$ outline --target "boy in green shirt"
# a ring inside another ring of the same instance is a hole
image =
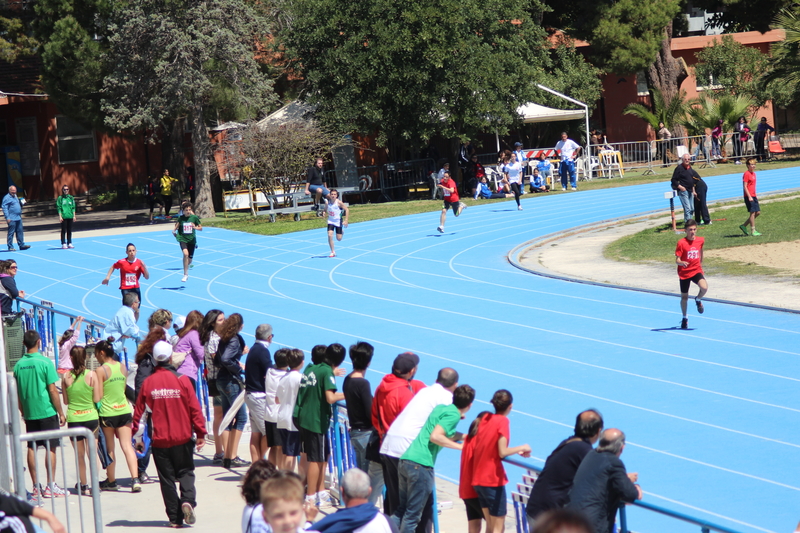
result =
[[[56,384],[59,380],[54,363],[39,352],[41,344],[40,335],[34,330],[27,330],[22,339],[27,352],[15,365],[13,371],[17,384],[20,407],[26,427],[26,432],[32,432],[56,430],[65,424],[65,418]],[[47,486],[42,492],[37,483],[37,478],[34,446],[46,446],[46,440],[28,441],[27,462],[34,488],[33,495],[36,500],[40,496],[49,497],[64,496],[64,490],[53,481],[52,475],[56,470],[56,447],[60,446],[60,438],[49,439],[50,450],[45,459]]]
[[[454,441],[461,440],[462,435],[456,432],[456,426],[470,408],[475,396],[475,390],[468,385],[462,385],[453,390],[453,404],[436,406],[418,435],[400,459],[398,468],[399,478],[399,505],[392,518],[401,533],[414,533],[422,516],[425,505],[432,505],[430,498],[434,489],[434,466],[439,450],[443,447],[461,450],[463,445]]]
[[[173,233],[180,245],[183,256],[183,263],[184,275],[180,281],[186,282],[188,278],[188,271],[192,261],[196,245],[196,236],[195,231],[202,231],[201,219],[193,213],[193,206],[191,202],[186,201],[181,204],[182,213],[176,221]]]
[[[344,394],[337,391],[334,372],[342,363],[347,353],[343,345],[337,343],[328,346],[320,363],[309,365],[305,370],[301,381],[293,416],[300,432],[301,450],[307,460],[307,485],[306,502],[323,507],[330,507],[330,494],[324,490],[324,467],[330,453],[330,444],[327,437],[327,433],[332,410],[331,405],[338,401],[344,400]]]

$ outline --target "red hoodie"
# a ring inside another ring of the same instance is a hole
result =
[[[151,376],[145,379],[136,402],[132,430],[135,436],[144,429],[144,414],[150,414],[152,429],[152,446],[156,448],[168,448],[184,444],[191,439],[193,429],[198,438],[204,438],[207,432],[204,417],[189,378],[178,374],[172,369],[158,365]]]
[[[382,380],[375,392],[372,407],[372,419],[373,425],[378,431],[382,439],[395,419],[418,391],[425,387],[424,383],[418,380],[407,380],[389,373]]]

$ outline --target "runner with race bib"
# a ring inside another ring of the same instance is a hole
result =
[[[339,198],[338,190],[332,188],[327,199],[326,197],[326,209],[328,217],[327,222],[327,228],[328,240],[331,252],[329,257],[336,257],[334,238],[334,233],[336,236],[336,240],[341,241],[343,237],[343,228],[346,228],[348,224],[349,209]]]
[[[188,279],[188,271],[192,263],[194,252],[197,244],[195,231],[202,231],[201,219],[193,213],[193,206],[191,202],[186,201],[181,204],[182,213],[177,219],[173,233],[180,245],[183,256],[183,264],[184,274],[180,282],[186,282]]]
[[[134,244],[130,243],[126,245],[126,253],[127,257],[115,262],[108,270],[107,275],[101,283],[107,286],[114,269],[120,269],[120,288],[123,299],[126,293],[132,292],[136,294],[141,302],[141,297],[139,279],[143,275],[145,279],[149,279],[149,273],[143,261],[136,258],[136,248]]]

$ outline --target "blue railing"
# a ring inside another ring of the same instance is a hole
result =
[[[503,462],[511,465],[525,469],[529,475],[523,475],[523,483],[518,484],[516,492],[512,492],[512,497],[516,518],[517,533],[529,533],[525,508],[532,484],[525,483],[525,479],[534,480],[542,470],[540,467],[512,457],[506,457]],[[708,533],[715,531],[726,533],[742,533],[740,532],[699,518],[638,500],[630,504],[639,508],[658,513],[675,519],[693,524],[700,527],[702,533]],[[627,505],[623,504],[619,509],[619,533],[629,533],[626,510]]]

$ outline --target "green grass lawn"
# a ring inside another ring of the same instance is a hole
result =
[[[699,226],[697,235],[705,237],[705,251],[766,243],[775,243],[800,240],[800,199],[793,195],[773,196],[781,201],[771,201],[767,197],[761,202],[762,214],[756,221],[757,230],[763,234],[759,237],[745,236],[738,227],[747,219],[747,214],[743,201],[734,202],[710,207],[710,211],[713,222],[712,226]],[[677,241],[683,237],[672,232],[671,222],[620,239],[608,245],[604,251],[606,257],[614,260],[644,263],[651,262],[674,263],[674,252]],[[710,273],[729,275],[786,275],[786,273],[777,269],[760,266],[744,261],[728,261],[717,258],[705,257],[704,268]],[[724,209],[725,205],[734,207]]]

